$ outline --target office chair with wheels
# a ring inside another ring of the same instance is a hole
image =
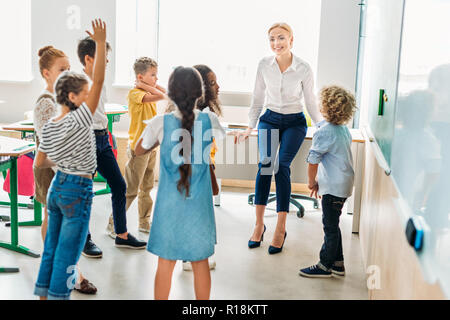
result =
[[[296,199],[306,200],[308,201],[312,201],[314,206],[314,210],[319,208],[319,203],[317,199],[309,197],[304,195],[298,194],[291,194],[290,199],[290,203],[294,205],[298,209],[297,214],[297,218],[302,218],[304,215],[305,210],[304,208]],[[268,200],[268,204],[272,202],[276,201],[276,194],[274,193],[270,193],[269,196]],[[255,194],[253,193],[248,196],[248,202],[251,206],[252,205],[254,204],[254,200]]]

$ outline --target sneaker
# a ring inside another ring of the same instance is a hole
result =
[[[331,268],[332,275],[341,276],[345,276],[345,267],[343,266],[337,266],[333,265]]]
[[[306,277],[319,278],[328,278],[332,276],[332,272],[330,270],[326,270],[323,268],[318,264],[302,269],[299,271],[299,275]]]
[[[115,246],[117,247],[121,247],[133,249],[143,249],[146,247],[147,243],[143,241],[137,240],[134,236],[129,233],[128,232],[128,236],[126,240],[119,237],[115,237]]]
[[[183,261],[183,270],[186,271],[192,271],[192,264],[188,261]],[[214,260],[210,260],[208,261],[209,265],[209,269],[211,270],[215,269],[216,265],[216,262]]]
[[[151,225],[151,223],[149,224],[140,225],[138,230],[141,232],[146,233],[150,233]]]
[[[82,253],[85,257],[92,258],[101,258],[102,256],[102,252],[95,244],[90,237],[89,237],[84,246]]]
[[[114,225],[110,222],[112,221],[110,221],[107,226],[106,230],[109,236],[113,239],[115,239],[117,235],[114,230]]]

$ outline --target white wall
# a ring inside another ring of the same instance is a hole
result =
[[[98,0],[94,1],[84,0],[41,0],[32,2],[32,61],[34,79],[28,83],[8,83],[0,82],[0,99],[7,102],[0,105],[0,123],[9,123],[22,120],[25,112],[32,109],[36,98],[44,87],[44,83],[39,72],[37,51],[43,46],[51,44],[63,50],[68,54],[73,70],[82,70],[76,54],[77,41],[86,35],[84,31],[89,25],[91,18],[102,17],[108,24],[108,40],[114,50],[115,44],[115,0]],[[340,84],[353,91],[355,84],[359,22],[359,0],[322,0],[322,10],[317,81],[317,89],[327,84]],[[249,106],[251,99],[251,94],[228,95],[224,94],[220,97],[223,104],[229,106],[224,109],[225,121],[246,122],[248,113],[247,109],[238,106]],[[113,50],[110,55],[106,79],[107,94],[110,102],[126,104],[127,89],[112,87],[114,71],[114,63],[115,55]],[[81,30],[69,30],[66,25],[68,16],[67,8],[74,3],[81,8]],[[115,130],[128,130],[128,116],[124,116],[120,122],[115,124]]]
[[[317,86],[318,91],[322,86],[334,84],[342,86],[355,93],[356,74],[359,32],[359,17],[360,8],[358,4],[361,0],[322,0],[322,11],[317,78]]]

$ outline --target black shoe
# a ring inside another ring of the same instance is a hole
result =
[[[121,238],[118,235],[115,240],[115,246],[117,247],[121,247],[133,249],[143,249],[146,247],[147,243],[143,241],[138,240],[133,236],[129,233],[128,232],[128,237],[126,240]]]
[[[88,237],[83,250],[82,253],[85,257],[92,258],[101,258],[102,256],[102,252],[95,244],[91,239],[92,238]]]

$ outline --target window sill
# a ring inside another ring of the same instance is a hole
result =
[[[129,84],[120,83],[114,82],[112,85],[113,88],[122,89],[129,89],[133,88],[133,85]]]
[[[34,79],[33,77],[29,77],[24,80],[6,80],[0,79],[0,83],[3,84],[30,84]]]

